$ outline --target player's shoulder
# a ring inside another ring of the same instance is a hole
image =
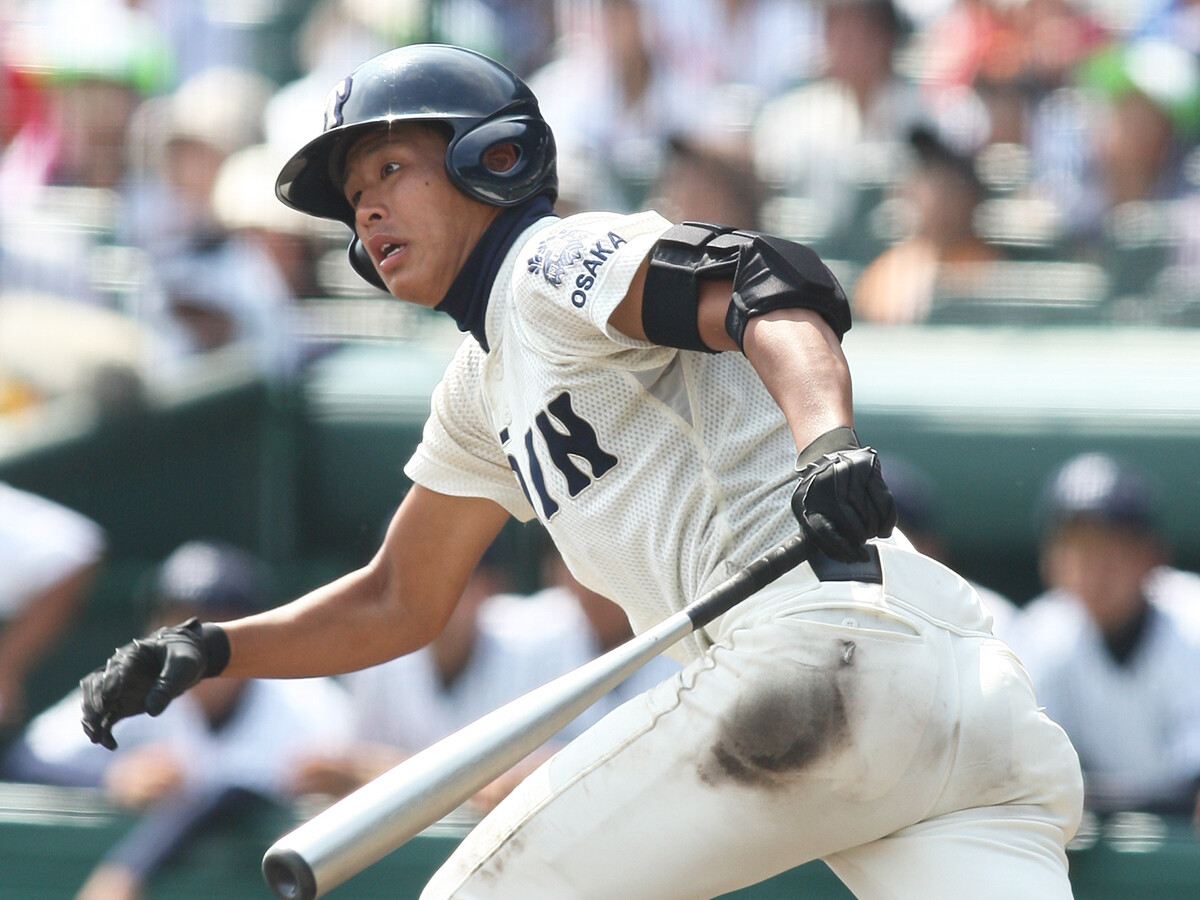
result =
[[[649,235],[655,238],[671,227],[671,223],[653,210],[631,214],[597,211],[579,213],[552,220],[528,236],[521,249],[516,274],[524,278],[528,286],[538,285],[554,289],[574,284],[575,268],[583,269],[594,279],[610,258],[644,243],[636,240]]]

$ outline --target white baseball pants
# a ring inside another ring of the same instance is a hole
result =
[[[1076,754],[1062,730],[1039,712],[1026,672],[1006,646],[991,635],[974,591],[958,575],[913,552],[881,542],[883,585],[816,581],[806,565],[763,590],[708,629],[716,642],[706,657],[612,713],[536,771],[471,832],[424,890],[421,900],[705,900],[821,857],[861,900],[1007,900],[1018,897],[1060,900],[1071,897],[1064,847],[1079,823],[1083,783]]]

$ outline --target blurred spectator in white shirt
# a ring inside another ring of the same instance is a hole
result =
[[[411,755],[515,698],[579,666],[632,635],[626,616],[614,603],[582,588],[566,571],[555,551],[548,551],[543,577],[548,586],[530,596],[506,592],[508,576],[492,549],[472,577],[444,632],[430,646],[383,664],[343,676],[356,708],[356,746],[343,755],[315,755],[307,761],[298,783],[305,789],[342,795]],[[490,809],[540,762],[615,706],[675,672],[679,665],[663,656],[651,662],[561,731],[555,739],[476,794],[470,804],[476,811]]]
[[[927,118],[917,85],[895,69],[895,55],[907,28],[892,0],[830,0],[825,7],[825,68],[821,76],[767,103],[758,115],[752,135],[753,156],[760,177],[769,190],[793,199],[791,221],[768,222],[768,227],[812,244],[827,255],[865,261],[877,254],[879,245],[867,232],[865,216],[879,199],[885,186],[895,181],[905,160],[910,129]]]
[[[1140,810],[1193,815],[1200,811],[1200,695],[1194,674],[1200,669],[1200,637],[1195,610],[1200,602],[1200,580],[1167,567],[1167,551],[1158,529],[1158,493],[1147,475],[1107,454],[1087,452],[1068,461],[1048,479],[1037,515],[1042,536],[1041,567],[1046,592],[1028,603],[1010,627],[1010,641],[1031,676],[1040,702],[1071,738],[1083,767],[1086,805],[1098,811]]]
[[[248,795],[280,803],[291,799],[294,769],[302,754],[341,747],[350,735],[350,712],[345,692],[331,679],[259,680],[216,678],[202,681],[175,701],[158,718],[134,717],[113,728],[118,747],[114,753],[90,742],[80,729],[78,690],[33,720],[5,758],[2,775],[10,780],[101,787],[113,803],[142,812],[139,822],[105,855],[77,894],[78,900],[136,900],[160,866],[215,818],[234,815]],[[218,541],[196,540],[181,545],[158,568],[149,590],[150,626],[174,625],[193,615],[216,621],[260,611],[271,604],[270,582],[264,564],[249,553]]]
[[[101,527],[89,518],[47,498],[0,482],[0,597],[0,735],[23,720],[25,713],[25,682],[32,669],[75,623],[74,617],[92,584],[104,556],[107,541]]]
[[[639,208],[662,165],[668,136],[678,129],[687,111],[649,42],[645,5],[637,0],[599,0],[582,8],[591,15],[581,15],[566,24],[567,29],[553,59],[530,76],[529,85],[539,99],[540,109],[553,131],[558,151],[560,210],[575,210],[597,207],[627,212]]]

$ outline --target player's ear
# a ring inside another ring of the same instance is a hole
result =
[[[511,143],[503,143],[490,148],[483,154],[482,161],[485,167],[492,172],[501,173],[508,172],[517,164],[520,154],[518,147]]]

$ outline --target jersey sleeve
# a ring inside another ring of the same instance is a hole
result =
[[[613,354],[631,348],[649,348],[655,345],[626,336],[609,325],[610,316],[624,298],[637,271],[657,240],[672,224],[656,212],[633,214],[589,213],[570,216],[537,233],[523,248],[512,279],[513,301],[531,343],[549,354],[591,357]]]
[[[432,395],[431,412],[424,427],[421,442],[403,471],[412,481],[434,491],[451,496],[480,497],[495,501],[521,522],[530,521],[535,515],[490,427],[483,404],[482,379],[483,352],[473,340],[465,340]]]

